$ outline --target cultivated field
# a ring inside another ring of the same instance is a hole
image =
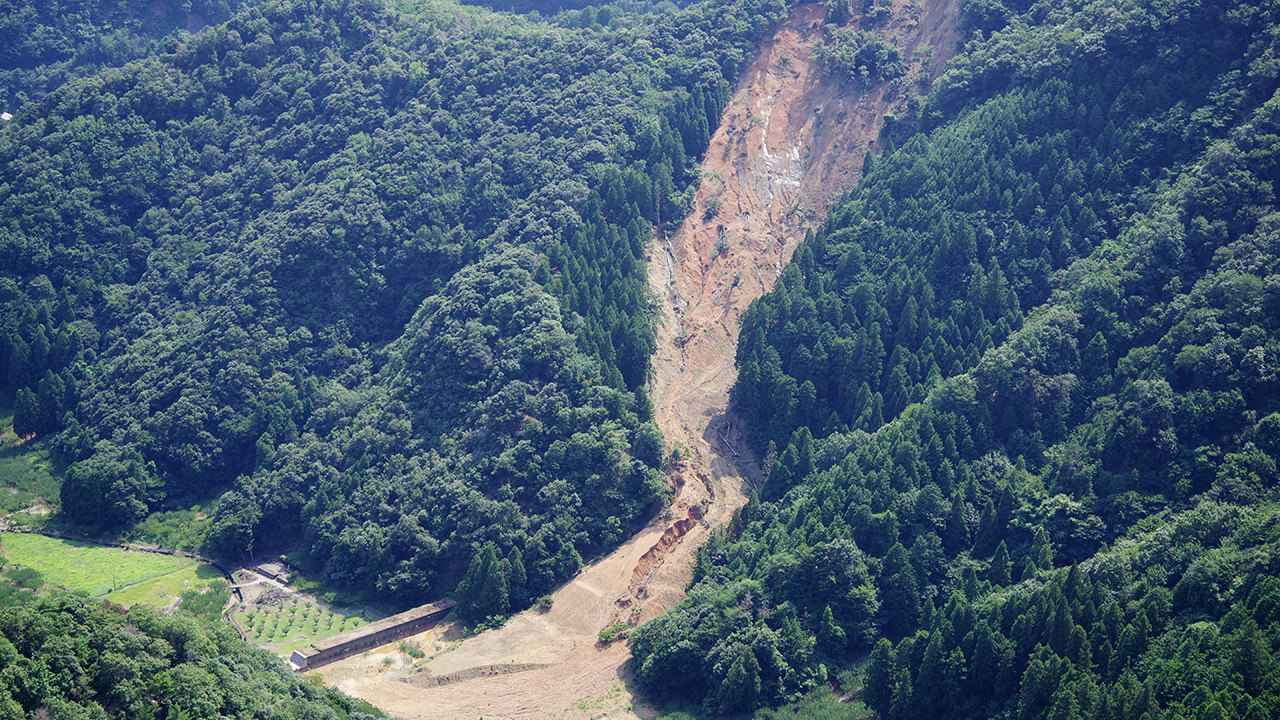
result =
[[[37,570],[51,583],[72,592],[79,592],[92,597],[102,597],[124,605],[144,603],[165,607],[175,601],[183,591],[199,589],[206,586],[209,580],[221,576],[215,569],[191,559],[94,545],[28,533],[0,533],[0,547],[3,551],[6,563]]]
[[[278,603],[251,604],[235,613],[235,617],[248,632],[248,641],[285,654],[311,643],[366,624],[367,620],[359,615],[343,615],[298,598],[281,598]]]
[[[212,581],[221,579],[223,575],[211,566],[193,561],[191,565],[150,580],[143,581],[108,594],[106,598],[115,603],[128,606],[138,603],[143,603],[166,607],[175,600],[179,599],[184,592],[204,588]]]

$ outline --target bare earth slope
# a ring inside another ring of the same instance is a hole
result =
[[[652,717],[657,713],[632,697],[625,644],[599,645],[596,633],[617,620],[648,620],[678,603],[690,578],[693,556],[711,528],[726,522],[760,476],[727,411],[740,314],[750,301],[769,290],[807,228],[822,218],[835,200],[856,184],[865,152],[876,139],[886,113],[898,111],[908,92],[891,99],[888,87],[863,88],[820,73],[809,58],[825,23],[824,4],[802,5],[762,46],[751,68],[744,74],[705,155],[695,209],[669,240],[658,235],[650,260],[650,285],[662,302],[652,393],[659,423],[669,442],[679,444],[685,457],[669,474],[675,493],[669,518],[654,521],[612,554],[588,567],[555,593],[551,610],[522,612],[501,628],[458,642],[456,627],[436,629],[416,638],[431,656],[413,665],[392,646],[317,669],[327,682],[403,718],[547,718]],[[894,37],[909,58],[916,49],[933,46],[932,55],[913,64],[909,85],[935,77],[958,41],[955,0],[926,0],[916,21],[901,0],[883,34]],[[717,201],[720,210],[710,218],[705,208]]]

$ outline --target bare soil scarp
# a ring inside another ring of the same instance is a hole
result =
[[[456,627],[438,627],[415,638],[429,657],[414,664],[391,645],[317,670],[327,682],[403,718],[651,718],[658,713],[633,697],[625,643],[598,644],[598,631],[617,621],[644,621],[660,614],[684,598],[696,551],[712,528],[724,524],[761,477],[728,406],[740,312],[754,299],[770,289],[797,245],[837,199],[857,183],[866,151],[876,141],[886,113],[897,112],[915,87],[893,96],[885,85],[868,88],[821,73],[810,58],[825,29],[824,4],[801,5],[766,41],[740,82],[705,155],[695,209],[668,240],[661,229],[650,254],[650,287],[662,301],[652,389],[657,420],[668,440],[680,447],[684,459],[671,468],[671,483],[675,492],[670,511],[558,590],[549,612],[525,611],[500,628],[460,641]],[[959,40],[955,0],[925,0],[910,12],[911,2],[896,1],[891,23],[877,31],[896,40],[908,58],[929,45],[913,62],[907,82],[911,87],[935,77]]]

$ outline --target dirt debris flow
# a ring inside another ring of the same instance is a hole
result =
[[[822,37],[826,6],[819,3],[800,6],[764,43],[736,89],[702,163],[702,179],[693,211],[678,229],[659,228],[649,262],[650,287],[662,301],[651,389],[658,425],[685,457],[669,471],[673,495],[670,511],[556,591],[551,609],[523,611],[503,627],[463,640],[456,626],[437,627],[414,638],[428,655],[416,663],[390,645],[315,670],[328,683],[402,718],[652,718],[658,713],[633,696],[625,642],[597,643],[599,630],[617,621],[640,622],[658,616],[683,599],[696,551],[712,528],[726,523],[761,477],[728,409],[740,312],[754,299],[770,289],[798,243],[839,197],[856,185],[865,153],[878,136],[884,117],[905,99],[891,98],[887,87],[864,88],[820,73],[811,60],[812,45]],[[896,39],[918,76],[934,78],[956,44],[957,9],[953,0],[926,0],[916,20],[903,0],[898,0],[885,34]],[[932,46],[932,54],[914,52]]]

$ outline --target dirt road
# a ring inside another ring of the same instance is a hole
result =
[[[702,163],[703,178],[693,212],[671,237],[655,240],[649,263],[651,289],[663,300],[652,388],[659,426],[686,457],[669,473],[675,492],[669,517],[654,521],[612,554],[589,567],[555,593],[551,610],[520,613],[502,628],[460,641],[457,627],[437,628],[416,638],[429,657],[415,663],[391,646],[318,669],[325,681],[403,718],[652,718],[657,712],[632,696],[625,643],[597,644],[598,630],[618,620],[648,620],[682,599],[695,553],[711,528],[726,523],[760,473],[739,437],[738,425],[727,412],[740,312],[755,298],[770,289],[804,233],[824,216],[832,203],[856,184],[866,150],[877,137],[885,114],[896,110],[914,88],[891,97],[888,87],[861,88],[820,73],[809,58],[825,23],[824,4],[802,5],[764,44],[736,90]],[[907,57],[930,45],[912,64],[916,77],[934,77],[955,46],[957,13],[953,0],[926,1],[916,19],[901,0],[883,33],[895,38]]]

